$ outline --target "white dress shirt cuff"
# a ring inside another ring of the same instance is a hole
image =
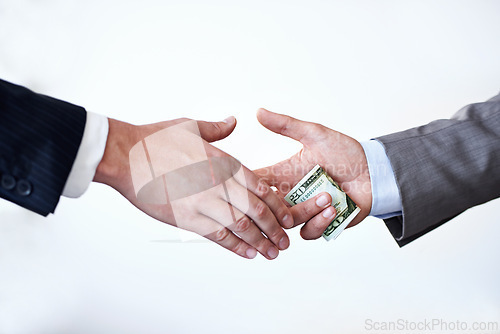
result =
[[[75,198],[79,197],[85,193],[93,179],[98,165],[103,157],[108,135],[109,126],[107,117],[89,112],[87,112],[87,118],[83,136],[78,152],[67,181],[62,195],[66,197]]]
[[[399,191],[392,167],[382,144],[375,140],[360,143],[365,152],[370,175],[372,191],[372,205],[370,215],[383,219],[401,215],[402,213],[402,206]]]

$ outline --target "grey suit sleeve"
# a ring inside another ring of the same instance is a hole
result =
[[[448,221],[469,208],[500,197],[500,94],[485,102],[468,105],[456,113],[451,119],[434,121],[427,125],[377,138],[384,146],[393,169],[400,194],[403,208],[402,215],[384,221],[399,245],[403,246]]]

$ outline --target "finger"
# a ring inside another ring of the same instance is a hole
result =
[[[331,205],[332,201],[331,195],[325,192],[316,196],[294,206],[290,209],[294,218],[294,227],[310,220],[317,215],[323,211],[323,210]]]
[[[335,217],[336,212],[334,207],[330,206],[325,209],[319,214],[314,217],[304,225],[301,229],[301,235],[303,239],[307,240],[311,240],[319,238],[323,233],[331,222],[332,222]]]
[[[275,218],[282,227],[289,228],[293,226],[293,218],[289,209],[270,187],[268,184],[260,180],[259,177],[242,165],[242,169],[234,175],[234,179],[241,185],[262,200],[266,207],[270,209]],[[263,213],[264,215],[267,211],[265,209]],[[258,222],[262,220],[254,220]]]
[[[285,194],[282,192],[277,188],[276,190],[273,190],[274,192],[285,206],[288,208],[290,208],[291,207],[289,203],[285,200]]]
[[[225,138],[231,134],[235,128],[237,123],[235,117],[232,116],[220,122],[213,122],[197,121],[201,137],[208,142],[212,142],[220,140]]]
[[[196,227],[190,230],[214,242],[236,254],[245,258],[252,259],[258,254],[255,248],[249,245],[244,241],[232,233],[229,229],[210,218],[200,214],[196,219]]]
[[[284,205],[288,208],[290,208],[291,207],[289,203],[287,202],[286,201],[284,197],[285,195],[277,188],[275,189],[271,188],[273,191],[278,197]]]
[[[277,257],[280,251],[262,234],[260,229],[255,224],[252,220],[237,208],[230,203],[223,200],[219,200],[214,203],[212,202],[208,210],[203,210],[202,213],[208,216],[222,225],[226,227],[248,244],[256,249],[265,257],[271,260]]]
[[[257,119],[266,128],[274,132],[290,138],[294,139],[303,143],[307,142],[308,138],[314,133],[314,129],[317,125],[317,124],[299,120],[289,116],[275,113],[262,108],[260,108],[257,113]]]
[[[288,248],[290,242],[288,237],[276,219],[275,215],[264,201],[246,188],[241,186],[236,180],[232,179],[226,182],[228,191],[227,190],[228,197],[223,199],[231,203],[231,205],[242,212],[246,212],[247,216],[254,221],[255,225],[265,234],[272,243],[282,250]],[[274,195],[272,200],[268,200],[268,202],[276,202],[272,204],[276,206],[278,205],[288,209],[268,186],[269,189],[268,194]]]
[[[293,188],[303,175],[303,171],[296,167],[300,164],[294,164],[291,159],[280,162],[274,165],[255,170],[252,172],[263,181],[267,183],[268,185],[276,187],[281,193],[286,194]]]

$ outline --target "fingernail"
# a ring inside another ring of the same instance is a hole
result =
[[[333,218],[335,214],[335,212],[333,208],[334,207],[330,207],[325,210],[324,210],[322,214],[324,218]]]
[[[283,218],[283,225],[286,227],[292,227],[293,225],[293,220],[291,216],[287,214]]]
[[[252,259],[256,257],[257,253],[256,249],[250,248],[246,250],[246,254],[248,258]]]
[[[278,244],[279,248],[282,250],[284,250],[288,248],[289,244],[289,240],[286,236],[282,237]]]
[[[279,252],[278,251],[275,247],[272,247],[268,249],[267,253],[270,258],[273,259],[277,257]]]
[[[329,200],[327,196],[325,195],[321,195],[316,201],[316,205],[320,207],[323,207],[329,204]]]
[[[222,121],[227,124],[230,123],[234,122],[235,117],[233,116],[231,116],[227,118]]]

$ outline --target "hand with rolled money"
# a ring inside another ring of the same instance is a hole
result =
[[[360,208],[352,201],[346,193],[342,191],[336,182],[317,164],[309,173],[304,176],[294,188],[285,196],[285,200],[292,206],[304,202],[318,194],[325,192],[329,193],[333,200],[332,202],[336,212],[337,213],[323,233],[323,237],[328,241],[336,239],[340,234],[355,217],[360,212]]]
[[[301,234],[304,239],[316,239],[323,235],[327,240],[336,238],[344,228],[354,226],[367,217],[371,209],[372,197],[370,178],[367,162],[364,151],[360,143],[352,138],[319,124],[302,121],[288,116],[275,113],[260,108],[256,116],[260,123],[268,129],[274,132],[301,142],[304,146],[298,153],[289,158],[274,165],[253,171],[270,185],[276,187],[278,194],[286,199],[291,206],[316,195],[320,191],[328,191],[333,198],[333,205],[337,211],[336,219],[322,220],[322,225],[318,226],[318,218],[321,214],[313,214],[308,217],[302,217],[306,223],[302,228]],[[314,228],[308,226],[314,224]]]

